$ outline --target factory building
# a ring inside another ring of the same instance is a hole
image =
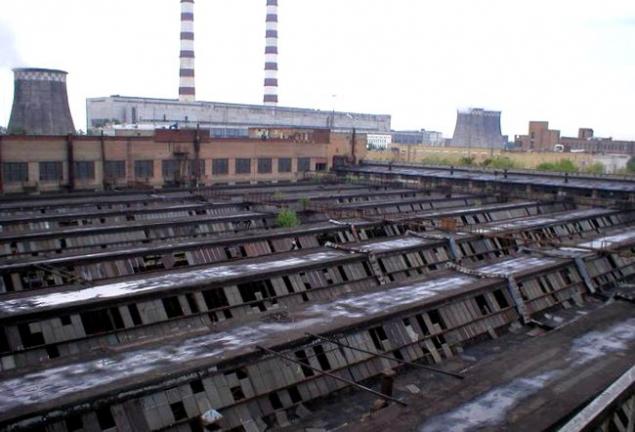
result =
[[[632,287],[635,275],[633,211],[616,203],[635,189],[624,180],[570,178],[564,192],[596,188],[599,198],[593,207],[584,206],[583,194],[567,200],[536,200],[529,190],[555,186],[552,177],[511,173],[504,185],[517,188],[523,196],[487,194],[469,185],[475,180],[495,186],[495,181],[467,173],[393,165],[340,166],[341,177],[295,183],[223,185],[213,187],[1,197],[0,212],[0,427],[14,431],[256,432],[328,430],[355,431],[445,431],[450,424],[466,430],[475,425],[496,429],[543,431],[570,421],[572,415],[591,407],[596,413],[581,424],[602,424],[604,430],[626,430],[632,405],[632,361],[635,351]],[[295,226],[280,226],[276,216],[285,209],[298,213]],[[475,418],[473,406],[492,407],[502,393],[501,409],[481,409]],[[163,134],[151,145],[158,149],[162,140],[176,140]],[[429,179],[434,176],[445,184],[436,186]]]
[[[390,132],[391,119],[390,115],[383,115],[326,111],[311,109],[213,102],[183,102],[175,100],[116,96],[105,97],[87,99],[87,127],[89,131],[104,128],[114,134],[114,126],[120,125],[124,129],[134,129],[146,125],[152,128],[172,127],[192,128],[198,125],[202,128],[210,129],[213,136],[246,136],[250,127],[326,128],[348,131],[355,129],[360,132]]]
[[[278,0],[266,0],[265,37],[264,90],[263,105],[256,105],[200,101],[196,99],[195,79],[194,22],[194,0],[181,0],[180,72],[179,100],[116,96],[92,98],[87,98],[87,130],[91,133],[102,131],[110,135],[143,135],[156,128],[191,128],[198,127],[210,130],[213,137],[248,137],[248,129],[259,127],[311,128],[326,128],[343,131],[376,132],[390,132],[391,116],[384,115],[328,111],[278,106],[278,50],[279,44],[278,21]]]
[[[560,151],[581,151],[591,153],[600,153],[630,155],[635,155],[635,141],[619,140],[615,140],[612,138],[603,138],[594,136],[594,129],[586,128],[579,128],[577,137],[570,137],[562,136],[559,130],[550,129],[548,121],[530,121],[528,134],[517,136],[515,140],[517,145],[524,151],[554,151],[560,146]]]
[[[156,130],[151,136],[131,137],[85,136],[0,136],[1,180],[0,192],[14,193],[43,191],[108,189],[126,187],[154,187],[243,183],[269,181],[296,181],[305,177],[310,172],[325,172],[337,164],[350,163],[364,157],[366,149],[366,136],[362,134],[335,133],[325,129],[281,129],[250,129],[250,136],[237,138],[213,138],[204,130]]]
[[[403,130],[403,131],[391,131],[392,138],[392,142],[396,144],[411,145],[441,146],[443,146],[445,141],[444,141],[442,132],[432,131],[428,131],[424,129],[419,130],[409,131]]]

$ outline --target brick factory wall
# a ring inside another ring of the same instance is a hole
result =
[[[304,176],[298,166],[298,158],[310,158],[310,169],[330,169],[333,163],[333,156],[350,154],[350,134],[329,133],[317,133],[304,142],[275,139],[212,139],[205,137],[201,138],[199,158],[204,164],[204,172],[199,179],[202,184],[287,180],[293,181]],[[114,179],[106,179],[109,184],[115,186],[126,186],[143,184],[156,187],[163,186],[167,181],[163,176],[162,161],[184,158],[189,165],[195,158],[195,147],[188,137],[186,141],[162,137],[90,137],[72,137],[73,162],[94,161],[94,178],[75,178],[74,189],[100,189],[104,187],[104,161],[123,161],[125,165],[125,177]],[[2,136],[0,140],[0,160],[3,164],[11,162],[28,163],[28,181],[18,181],[3,177],[1,192],[52,191],[69,187],[69,158],[67,137]],[[60,161],[63,166],[63,178],[59,180],[40,180],[39,162]],[[153,175],[147,178],[135,178],[135,163],[139,160],[153,160]],[[213,159],[228,159],[228,174],[216,175],[212,174]],[[236,158],[251,159],[251,172],[247,174],[236,174],[235,163]],[[271,173],[258,173],[258,158],[271,159]],[[291,173],[278,172],[279,158],[291,158]],[[358,133],[356,149],[361,157],[365,156],[366,136]],[[189,172],[186,181],[193,180]]]

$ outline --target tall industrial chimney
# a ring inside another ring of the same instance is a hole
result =
[[[194,35],[194,0],[181,0],[181,27],[180,40],[181,44],[180,53],[180,75],[179,100],[185,102],[191,102],[195,100],[195,76]]]
[[[59,70],[32,68],[16,68],[14,72],[14,97],[11,115],[7,131],[12,134],[45,135],[61,135],[74,134],[75,130],[68,101],[66,82],[67,72]]]
[[[278,101],[278,0],[267,0],[266,31],[265,66],[264,97],[263,101],[265,105],[277,105]]]

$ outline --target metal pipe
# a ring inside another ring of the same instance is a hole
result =
[[[456,373],[449,372],[436,368],[411,362],[406,360],[398,359],[397,358],[380,353],[374,352],[342,343],[333,339],[325,337],[310,333],[306,333],[306,335],[311,336],[324,341],[328,342],[357,351],[362,352],[393,361],[415,367],[446,375],[459,379],[464,379],[464,376]]]
[[[375,395],[383,399],[395,402],[403,406],[407,406],[407,403],[362,385],[354,381],[338,376],[327,371],[324,371],[314,367],[307,363],[302,362],[296,359],[291,358],[283,354],[261,346],[257,346],[258,349],[274,355],[292,363],[308,368],[314,371],[330,377],[336,380],[344,382],[357,388]]]

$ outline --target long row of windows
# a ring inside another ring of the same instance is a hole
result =
[[[188,175],[205,175],[205,161],[200,159],[197,167],[195,160],[180,161],[176,160],[162,160],[162,177],[167,178],[175,178]],[[28,164],[24,162],[7,162],[2,164],[2,171],[3,181],[7,183],[25,182],[29,180],[28,171]],[[60,160],[39,162],[39,181],[61,181],[63,177],[63,164]],[[126,177],[126,164],[124,160],[104,161],[104,178],[109,179],[120,179]],[[95,161],[76,161],[74,165],[74,175],[76,179],[95,179]],[[154,160],[135,160],[134,165],[134,178],[149,178],[154,177]],[[229,158],[222,159],[212,159],[212,175],[229,175]],[[251,174],[251,159],[245,158],[235,158],[235,174]],[[268,174],[272,173],[273,162],[272,158],[257,158],[257,174]],[[278,158],[278,173],[292,173],[292,158]],[[311,168],[310,158],[297,158],[297,172],[309,172]]]
[[[3,181],[8,183],[17,182],[25,182],[29,180],[28,171],[28,164],[25,162],[7,162],[2,164],[2,173]],[[39,163],[39,181],[59,181],[63,179],[63,163],[59,161],[45,161]],[[95,166],[93,161],[78,161],[74,163],[74,174],[76,179],[95,179]]]

